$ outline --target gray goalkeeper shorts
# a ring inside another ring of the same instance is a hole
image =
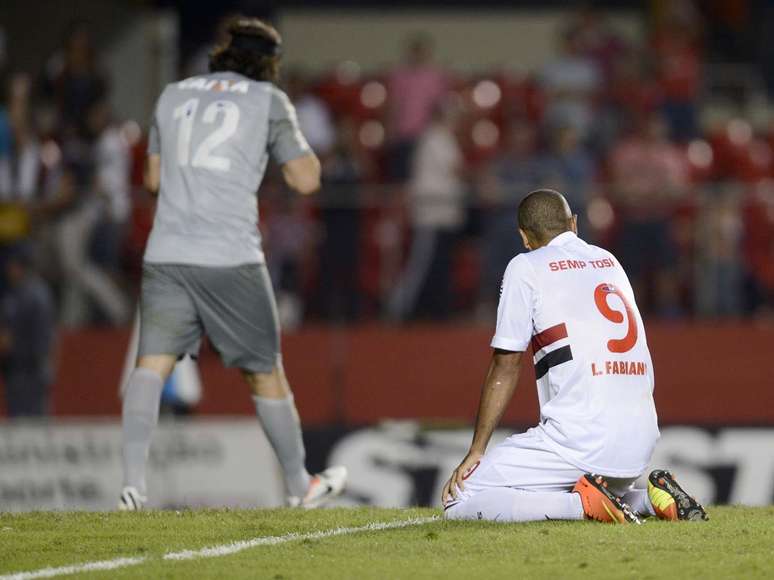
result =
[[[141,289],[139,356],[165,354],[181,357],[186,354],[197,357],[202,335],[206,335],[226,366],[257,373],[269,373],[277,364],[280,352],[279,322],[273,291],[266,266],[262,264],[247,264],[234,267],[209,267],[185,265],[144,263]]]

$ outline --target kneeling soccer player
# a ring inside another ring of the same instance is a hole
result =
[[[467,455],[445,485],[442,496],[446,518],[512,521],[593,519],[613,523],[640,523],[640,516],[694,520],[708,519],[705,510],[679,486],[670,473],[656,470],[650,474],[648,489],[633,489],[633,483],[646,469],[659,434],[653,396],[653,371],[644,328],[628,278],[614,255],[577,237],[577,222],[563,196],[552,190],[536,190],[525,197],[518,209],[519,232],[529,252],[515,257],[506,268],[498,310],[496,332],[492,342],[494,352],[482,391],[473,440]],[[523,354],[532,343],[541,416],[539,425],[509,438],[486,453],[486,447],[517,384]]]
[[[169,84],[158,99],[149,140],[146,186],[159,195],[155,220],[144,257],[138,361],[125,389],[123,404],[123,440],[124,486],[119,506],[123,510],[138,510],[146,501],[145,469],[152,431],[157,423],[162,386],[180,356],[197,353],[201,336],[205,332],[226,365],[240,368],[253,394],[257,414],[283,469],[291,506],[317,507],[342,491],[347,473],[343,467],[332,467],[313,477],[305,469],[305,452],[297,411],[281,362],[277,310],[261,247],[256,196],[270,155],[280,166],[287,185],[300,193],[311,193],[319,187],[320,165],[300,131],[294,109],[287,96],[276,87],[282,40],[275,29],[258,20],[241,18],[229,25],[230,40],[211,54],[210,74]]]

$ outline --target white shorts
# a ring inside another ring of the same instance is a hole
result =
[[[537,492],[569,492],[584,473],[582,469],[570,464],[549,447],[544,441],[544,437],[538,428],[532,428],[523,433],[513,435],[487,452],[478,465],[465,479],[465,488],[459,496],[459,501],[463,501],[475,494],[488,489],[504,487]],[[636,478],[617,479],[608,478],[611,490],[620,496],[633,485]]]

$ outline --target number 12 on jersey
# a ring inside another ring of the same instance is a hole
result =
[[[229,171],[231,164],[231,160],[223,156],[214,155],[213,151],[234,135],[237,129],[240,115],[239,107],[232,101],[226,100],[218,100],[208,105],[201,116],[201,122],[211,125],[222,115],[222,122],[203,139],[197,148],[190,162],[190,166],[216,171]],[[199,103],[199,98],[191,98],[173,110],[173,118],[179,121],[179,127],[177,143],[177,156],[178,164],[183,167],[189,166],[191,147],[191,141]]]

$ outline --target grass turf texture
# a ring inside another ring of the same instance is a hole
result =
[[[280,544],[254,547],[229,556],[182,561],[163,561],[166,552],[212,546],[258,537],[311,532],[441,514],[437,509],[392,510],[363,508],[312,511],[290,510],[241,510],[151,511],[135,513],[48,513],[0,514],[0,575],[123,557],[147,557],[146,563],[109,571],[83,573],[77,576],[97,578],[186,578],[197,577],[290,579],[309,578],[552,578],[663,578],[771,578],[774,574],[774,508],[715,507],[710,510],[710,523],[673,523],[651,520],[641,527],[604,525],[593,522],[541,522],[525,524],[438,521],[400,529],[372,531],[313,540],[303,539]]]

